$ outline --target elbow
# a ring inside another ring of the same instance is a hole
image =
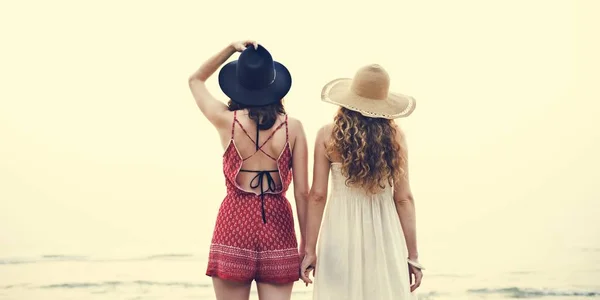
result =
[[[325,202],[327,197],[326,192],[327,191],[311,190],[308,198],[310,203],[321,203]]]
[[[414,203],[414,199],[412,194],[411,193],[408,193],[404,194],[399,194],[394,196],[394,200],[396,203],[397,204],[401,206],[413,205]]]
[[[294,190],[294,195],[296,200],[305,201],[309,198],[309,194],[308,190],[302,189],[297,189],[299,190]]]
[[[200,83],[204,83],[206,80],[199,76],[199,74],[195,73],[188,77],[188,83],[190,87],[196,84]]]
[[[188,84],[190,87],[197,81],[198,81],[197,77],[193,75],[192,75],[190,76],[189,76],[188,80]]]

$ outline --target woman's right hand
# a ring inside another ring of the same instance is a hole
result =
[[[310,272],[312,271],[314,277],[315,269],[316,269],[317,257],[315,254],[311,253],[306,253],[303,260],[301,264],[300,275],[301,278],[306,285],[307,286],[313,282],[310,278]]]
[[[241,52],[245,50],[249,45],[253,45],[256,50],[258,47],[258,45],[256,41],[252,40],[241,40],[243,41],[238,41],[234,42],[231,44],[234,49],[238,52]]]

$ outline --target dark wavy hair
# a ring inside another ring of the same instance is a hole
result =
[[[331,137],[326,148],[329,157],[340,156],[342,161],[341,173],[347,178],[346,184],[350,186],[363,187],[367,192],[376,193],[397,181],[403,176],[406,161],[401,146],[396,139],[399,129],[393,120],[366,117],[357,112],[341,107],[334,118],[334,124]]]
[[[247,109],[248,111],[249,118],[256,123],[258,128],[261,130],[266,130],[271,128],[275,123],[279,115],[286,113],[282,100],[272,104],[265,106],[256,107],[244,105],[233,101],[229,99],[228,106],[229,111],[233,111]]]

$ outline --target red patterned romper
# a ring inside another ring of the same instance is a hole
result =
[[[291,206],[285,195],[292,178],[291,164],[292,158],[288,137],[288,119],[286,114],[284,123],[278,126],[262,145],[258,146],[255,153],[246,158],[242,158],[233,140],[236,123],[251,141],[255,142],[237,119],[235,110],[231,138],[223,157],[223,170],[226,180],[227,194],[220,207],[217,218],[211,245],[206,275],[241,282],[249,282],[253,281],[280,284],[293,282],[299,280],[299,260],[298,247],[294,227],[294,221]],[[277,162],[278,170],[241,170],[243,162],[260,151]],[[286,145],[277,159],[261,149],[283,125],[286,131]],[[251,188],[261,188],[261,194],[243,190],[236,182],[238,172],[252,172],[257,174],[250,183]],[[277,186],[271,174],[278,172],[281,179],[281,185]],[[265,179],[266,181],[266,190],[262,187]]]

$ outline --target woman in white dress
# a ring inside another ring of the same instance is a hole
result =
[[[310,192],[307,225],[306,253],[301,266],[301,276],[306,285],[313,282],[310,277],[311,270],[314,277],[313,300],[393,300],[416,299],[414,291],[421,283],[423,268],[418,262],[415,222],[415,209],[408,178],[407,149],[404,134],[392,119],[409,116],[415,108],[415,99],[409,96],[389,92],[389,75],[380,65],[370,65],[359,69],[353,79],[345,78],[333,80],[322,89],[322,100],[341,106],[333,123],[323,126],[318,133],[315,144],[313,184]],[[330,178],[331,182],[330,194],[327,198]]]

